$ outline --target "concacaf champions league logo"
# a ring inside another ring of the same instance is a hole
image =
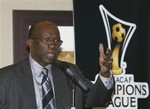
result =
[[[114,94],[112,97],[112,98],[108,104],[107,109],[126,109],[124,108],[133,109],[138,109],[138,98],[143,99],[148,97],[149,93],[148,83],[144,82],[134,82],[134,75],[132,74],[126,74],[127,63],[124,59],[126,50],[129,44],[130,40],[136,29],[136,25],[134,24],[120,19],[111,14],[103,5],[100,5],[99,7],[102,17],[104,24],[104,25],[106,32],[108,47],[109,48],[112,50],[112,56],[113,60],[112,67],[112,74],[114,75],[116,84]]]

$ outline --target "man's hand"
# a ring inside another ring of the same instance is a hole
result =
[[[101,70],[101,72],[100,72],[102,76],[106,77],[110,77],[111,73],[110,71],[112,67],[112,60],[113,62],[112,55],[112,51],[111,50],[107,48],[106,53],[105,55],[104,50],[104,48],[102,43],[100,43],[99,46],[99,51],[100,55],[99,59],[99,63]]]

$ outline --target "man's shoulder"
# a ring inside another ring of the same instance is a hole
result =
[[[73,63],[65,61],[60,60],[56,60],[54,63],[56,64],[54,65],[60,66],[64,66],[77,67],[77,65]]]
[[[0,68],[0,75],[5,75],[10,73],[11,72],[15,72],[15,70],[20,69],[22,68],[23,64],[26,64],[28,60],[26,59],[22,61],[21,62],[9,65],[8,65],[4,67]]]

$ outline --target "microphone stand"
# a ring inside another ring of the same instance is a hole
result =
[[[75,84],[73,82],[72,94],[72,105],[71,109],[76,109],[75,104]]]

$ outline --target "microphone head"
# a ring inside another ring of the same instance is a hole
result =
[[[87,85],[77,73],[65,62],[59,61],[58,60],[56,64],[55,62],[55,66],[56,66],[65,74],[69,77],[70,77],[71,80],[77,85],[86,93],[90,90],[89,89]]]

